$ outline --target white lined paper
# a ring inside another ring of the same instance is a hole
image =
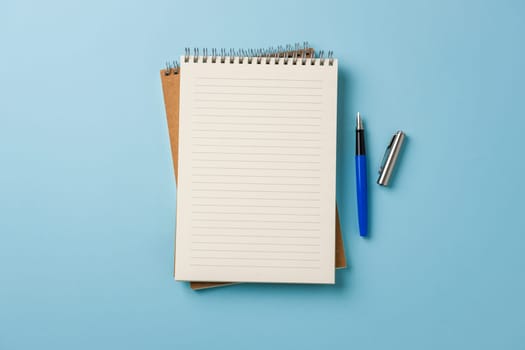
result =
[[[335,235],[335,161],[337,74],[337,60],[333,66],[260,64],[234,63],[194,63],[191,59],[181,67],[179,161],[175,276],[177,280],[210,281],[315,283],[334,283]]]

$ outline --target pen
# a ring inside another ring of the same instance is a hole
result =
[[[356,154],[355,158],[356,172],[357,200],[358,217],[360,237],[366,237],[368,233],[368,211],[367,188],[367,175],[366,156],[364,130],[363,124],[359,111],[356,118]]]

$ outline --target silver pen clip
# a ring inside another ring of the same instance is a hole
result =
[[[384,156],[379,169],[379,177],[377,183],[382,186],[388,186],[391,177],[395,167],[401,147],[402,147],[405,138],[405,134],[401,131],[397,131],[393,136],[389,144],[386,149]]]

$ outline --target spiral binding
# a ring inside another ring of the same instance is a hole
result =
[[[174,74],[178,74],[180,69],[180,66],[177,60],[172,62],[166,62],[166,68],[164,74],[167,75]]]
[[[302,45],[298,43],[291,45],[254,49],[240,49],[236,50],[232,48],[228,50],[224,48],[218,49],[213,47],[210,51],[206,48],[202,49],[202,56],[198,48],[193,48],[193,56],[191,48],[186,48],[183,59],[185,63],[227,63],[234,64],[236,56],[238,59],[238,63],[258,64],[293,65],[317,65],[324,66],[327,62],[330,67],[334,62],[333,51],[328,51],[326,58],[323,50],[319,51],[316,55],[313,49],[309,48],[308,42],[304,42]],[[178,62],[166,63],[165,75],[176,74],[180,73],[180,67]]]

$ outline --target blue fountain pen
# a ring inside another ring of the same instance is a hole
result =
[[[366,159],[365,140],[363,123],[359,111],[356,118],[356,154],[355,159],[356,175],[357,197],[358,220],[360,236],[366,237],[368,233],[368,210],[367,187],[367,168]]]

